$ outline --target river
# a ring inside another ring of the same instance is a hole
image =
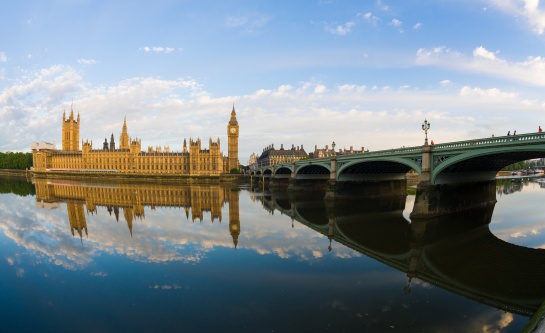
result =
[[[209,332],[519,332],[545,297],[541,281],[545,242],[545,184],[536,180],[498,180],[496,186],[496,204],[422,224],[409,218],[416,197],[410,193],[400,198],[369,200],[332,207],[325,204],[320,195],[252,191],[248,186],[115,184],[53,180],[34,180],[0,178],[0,285],[2,332],[135,332],[168,331]]]

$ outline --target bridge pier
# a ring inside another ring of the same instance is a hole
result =
[[[426,188],[430,186],[431,186],[431,146],[427,144],[427,140],[426,143],[422,148],[422,168],[420,176],[420,180],[417,186],[419,188]]]
[[[328,185],[328,181],[323,179],[299,179],[289,178],[289,184],[287,190],[291,192],[306,192],[321,191],[321,192],[325,191]]]
[[[384,180],[346,181],[328,181],[324,200],[343,200],[348,199],[373,198],[395,196],[407,196],[407,183],[406,179],[394,179],[390,180]]]
[[[492,181],[487,181],[468,183],[445,184],[435,185],[428,185],[424,187],[417,186],[416,196],[413,210],[410,216],[412,221],[413,218],[427,218],[455,213],[465,211],[496,204],[496,189],[495,180]]]
[[[283,178],[271,177],[268,186],[269,190],[283,190],[287,189],[290,183],[290,179],[288,178]]]

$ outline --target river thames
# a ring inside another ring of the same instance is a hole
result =
[[[545,184],[538,179],[497,180],[496,185],[496,204],[442,218],[426,225],[409,219],[416,198],[412,189],[407,196],[385,199],[362,200],[343,207],[332,208],[323,202],[323,195],[275,193],[252,190],[247,186],[200,185],[196,186],[100,183],[54,180],[34,180],[0,178],[0,277],[2,332],[140,332],[163,331],[216,332],[520,332],[545,298],[545,289],[542,285],[545,239]]]

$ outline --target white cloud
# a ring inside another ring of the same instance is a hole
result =
[[[440,80],[440,85],[443,86],[448,86],[452,84],[453,83],[449,80],[442,80],[441,82]]]
[[[7,62],[7,56],[5,52],[0,52],[0,62],[4,63]]]
[[[468,86],[464,86],[460,91],[460,96],[476,96],[486,98],[490,98],[497,99],[495,98],[510,99],[515,99],[518,95],[517,93],[509,92],[504,92],[497,88],[484,89],[480,88],[473,88]]]
[[[363,19],[367,21],[373,25],[377,25],[380,20],[381,19],[376,16],[375,16],[370,12],[366,12],[368,13],[360,14],[356,15],[362,17]]]
[[[158,53],[163,53],[167,54],[171,53],[175,51],[175,49],[170,47],[151,47],[145,46],[140,49],[147,53],[151,52]]]
[[[282,84],[268,89],[258,89],[246,95],[214,96],[200,83],[193,79],[168,80],[152,77],[134,77],[107,85],[93,86],[71,67],[57,65],[21,75],[20,79],[0,92],[0,150],[28,150],[30,143],[36,141],[61,142],[59,122],[64,109],[70,110],[72,101],[76,112],[80,113],[82,122],[80,138],[92,140],[95,147],[112,133],[119,135],[125,115],[129,129],[129,135],[141,138],[144,147],[169,145],[172,151],[181,151],[183,138],[220,138],[225,153],[225,125],[234,101],[241,130],[240,151],[241,161],[281,137],[288,138],[286,144],[304,145],[308,147],[327,144],[334,140],[341,146],[364,146],[374,150],[397,147],[401,141],[405,146],[418,145],[420,132],[410,129],[414,119],[427,118],[446,127],[434,139],[441,142],[457,141],[469,136],[488,135],[489,129],[481,126],[481,122],[493,123],[487,113],[491,112],[497,120],[491,126],[505,127],[514,111],[520,116],[517,122],[530,124],[541,115],[544,99],[494,87],[465,86],[453,91],[439,87],[435,90],[420,90],[411,83],[409,88],[400,85],[374,84],[372,79],[366,84],[341,83],[330,87],[322,82],[309,81]],[[437,56],[436,62],[445,61],[440,57],[449,53],[447,48],[441,47],[434,50],[421,50],[423,58]],[[441,81],[441,86],[448,85],[450,81]],[[376,132],[385,126],[388,130]],[[523,126],[517,126],[523,133]]]
[[[423,24],[419,22],[415,24],[414,24],[412,28],[414,29],[412,30],[417,30],[421,28],[423,25]]]
[[[475,58],[479,57],[490,60],[496,60],[496,57],[494,53],[487,50],[483,47],[481,46],[474,49],[473,54]]]
[[[317,85],[314,90],[315,95],[316,94],[320,94],[324,93],[327,89],[325,85]]]
[[[545,9],[540,6],[540,0],[487,0],[491,5],[501,10],[510,15],[524,18],[533,31],[538,34],[541,35],[545,33]]]
[[[420,65],[429,65],[440,66],[448,68],[453,68],[470,72],[481,73],[496,77],[500,77],[511,80],[527,83],[538,86],[545,86],[545,58],[539,56],[535,57],[528,57],[523,61],[513,62],[497,57],[496,53],[487,50],[481,46],[474,49],[471,57],[465,56],[444,46],[440,46],[431,49],[421,48],[416,52],[416,63]]]
[[[402,26],[402,22],[399,20],[394,18],[394,19],[391,20],[390,25],[395,26],[393,27],[398,27]]]
[[[378,8],[383,11],[387,11],[389,10],[389,6],[383,3],[382,0],[377,0],[377,2],[376,3]]]
[[[323,29],[328,32],[335,35],[343,36],[351,32],[352,28],[356,25],[351,21],[341,25],[332,26],[328,25]]]
[[[402,27],[403,23],[399,20],[394,18],[395,19],[392,19],[388,25],[389,25],[395,28],[401,33],[405,32],[404,31]]]
[[[80,64],[88,65],[92,65],[97,63],[96,60],[90,59],[79,59],[76,61]]]
[[[360,85],[360,86],[352,84],[346,84],[338,86],[338,90],[341,92],[356,92],[361,93],[365,91],[366,90],[366,86],[364,85]]]

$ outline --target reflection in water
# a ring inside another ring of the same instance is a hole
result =
[[[528,248],[507,243],[494,236],[489,229],[495,203],[487,197],[481,206],[473,202],[468,210],[457,210],[453,213],[430,217],[413,217],[409,223],[403,216],[405,197],[389,197],[377,199],[367,199],[363,202],[329,206],[322,200],[299,199],[295,196],[280,193],[262,196],[262,204],[269,211],[276,209],[295,220],[328,237],[330,241],[334,240],[400,271],[407,273],[408,282],[404,290],[409,294],[413,278],[417,278],[442,288],[509,312],[530,316],[537,310],[545,298],[545,250]]]
[[[521,192],[525,186],[528,186],[532,184],[538,184],[540,188],[545,188],[545,178],[541,175],[533,177],[513,177],[498,179],[496,182],[497,192],[498,196],[512,194],[516,192]]]
[[[153,210],[159,207],[172,207],[184,209],[186,218],[191,214],[191,221],[202,221],[206,211],[210,213],[212,223],[217,219],[222,222],[222,208],[225,203],[229,203],[229,228],[236,248],[240,231],[240,223],[238,205],[239,193],[228,188],[217,186],[191,186],[183,187],[171,185],[127,184],[119,184],[109,185],[71,181],[59,181],[43,179],[35,179],[36,195],[36,206],[49,209],[58,208],[60,202],[66,202],[70,230],[73,236],[77,234],[81,238],[89,235],[84,206],[87,213],[96,214],[98,207],[104,207],[110,215],[114,214],[116,221],[119,221],[121,209],[131,237],[133,233],[133,219],[145,220],[145,206],[149,207]]]

